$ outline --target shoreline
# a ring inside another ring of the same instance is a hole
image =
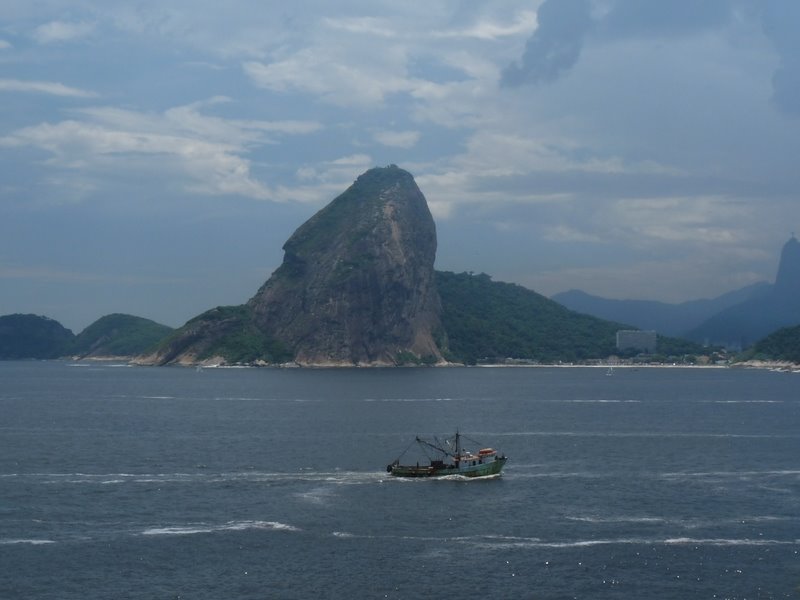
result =
[[[630,364],[607,363],[585,364],[568,363],[506,364],[486,364],[468,365],[456,363],[450,363],[435,365],[395,365],[377,364],[373,365],[317,364],[299,364],[295,363],[271,364],[227,364],[221,363],[203,364],[202,362],[165,365],[189,368],[194,368],[198,370],[215,369],[267,368],[282,369],[352,369],[421,368],[482,368],[486,369],[501,368],[556,368],[623,369],[754,369],[796,373],[800,373],[800,364],[787,361],[771,361],[751,360],[742,362],[726,364],[658,364],[654,363]],[[88,363],[124,362],[129,366],[157,366],[139,363],[135,357],[113,356],[96,357],[65,357],[57,360]]]

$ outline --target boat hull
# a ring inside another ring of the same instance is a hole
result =
[[[507,457],[499,457],[494,460],[473,465],[469,464],[456,466],[452,465],[434,466],[402,465],[396,464],[390,465],[389,473],[393,476],[397,477],[418,478],[425,478],[449,476],[455,475],[470,478],[485,477],[499,474],[507,460]]]

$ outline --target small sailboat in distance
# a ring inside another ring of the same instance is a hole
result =
[[[462,438],[468,439],[457,431],[453,444],[447,443],[443,445],[436,440],[428,441],[417,436],[413,442],[419,445],[424,450],[433,450],[438,453],[438,458],[429,458],[429,464],[402,465],[400,461],[411,446],[406,449],[400,456],[387,466],[387,472],[396,477],[438,477],[450,475],[457,475],[471,478],[492,476],[500,473],[507,460],[505,455],[492,448],[485,447],[474,453],[462,447]]]

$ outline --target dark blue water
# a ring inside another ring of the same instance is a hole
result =
[[[54,362],[0,363],[0,598],[72,599],[119,598],[796,598],[800,596],[800,376],[762,371],[666,369],[618,369],[612,377],[590,368],[317,370],[134,368]],[[483,443],[500,448],[511,458],[501,478],[485,481],[388,479],[384,466],[404,450],[415,434],[445,435],[457,428]]]

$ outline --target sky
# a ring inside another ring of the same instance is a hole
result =
[[[379,0],[302,1],[217,0],[6,0],[0,4],[0,314],[35,313],[54,318],[77,333],[102,315],[123,311],[176,327],[210,307],[244,303],[282,262],[282,246],[295,229],[371,167],[396,164],[414,174],[438,226],[437,270],[482,272],[548,295],[575,288],[606,297],[681,301],[713,297],[758,281],[774,281],[780,249],[800,224],[800,2],[791,0],[576,0],[386,2]]]

